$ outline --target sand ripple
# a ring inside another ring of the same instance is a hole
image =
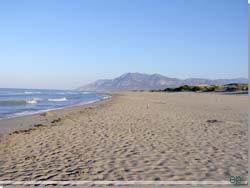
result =
[[[0,180],[226,180],[231,175],[239,175],[243,177],[248,175],[247,166],[247,96],[234,96],[230,95],[181,93],[175,94],[153,93],[141,93],[121,93],[114,95],[112,100],[86,108],[80,107],[47,115],[41,114],[42,123],[34,122],[36,126],[25,131],[17,131],[8,136],[0,145]]]

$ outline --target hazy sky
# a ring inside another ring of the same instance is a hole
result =
[[[184,78],[190,77],[217,78],[247,77],[247,0],[104,0],[15,0],[0,1],[0,87],[37,88],[75,88],[91,81],[102,78],[112,78],[127,72],[158,73],[171,77]]]

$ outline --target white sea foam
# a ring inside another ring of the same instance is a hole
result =
[[[59,109],[62,109],[60,108],[53,108],[44,110],[32,111],[26,111],[15,113],[7,117],[1,119],[8,119],[17,117],[29,115],[38,114],[51,111]]]
[[[41,92],[35,92],[25,91],[24,94],[41,94]]]
[[[110,99],[112,97],[110,96],[104,96],[103,99]]]
[[[73,92],[66,92],[66,94],[74,94],[74,95],[79,93]]]
[[[31,100],[27,100],[26,103],[29,104],[36,104],[40,101],[42,100],[38,98],[35,98]]]
[[[59,92],[56,94],[61,95],[75,95],[79,93],[74,92]]]
[[[24,112],[19,112],[14,114],[8,117],[16,117],[28,115],[34,114],[34,112],[32,111],[22,111]]]
[[[91,94],[93,92],[80,92],[83,94]]]
[[[60,102],[67,101],[67,98],[63,97],[64,98],[58,98],[52,99],[48,99],[48,101],[53,102]]]

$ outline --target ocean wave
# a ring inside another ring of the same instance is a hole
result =
[[[34,100],[27,100],[26,103],[29,104],[37,104],[38,102],[39,101],[32,99]]]
[[[1,98],[2,97],[6,97],[13,96],[23,95],[25,93],[0,93]]]
[[[76,95],[80,93],[74,92],[59,92],[55,94],[62,95]]]
[[[30,115],[36,113],[33,111],[24,111],[22,112],[14,113],[13,115],[9,116],[10,118],[13,117],[17,117],[21,116]]]
[[[30,90],[18,90],[16,91],[8,90],[1,93],[0,89],[0,119],[2,119],[22,116],[59,109],[63,109],[69,107],[89,104],[104,100],[110,98],[110,96],[105,94],[97,94],[93,92],[88,92],[82,91],[84,92],[72,91],[60,91],[54,90],[56,91],[44,90]],[[3,94],[7,97],[2,97]],[[42,94],[38,94],[39,91]],[[61,93],[62,95],[57,94]],[[33,94],[36,93],[37,95]],[[19,96],[14,96],[17,95]]]
[[[60,98],[48,99],[48,101],[53,102],[60,102],[67,101],[67,98],[63,97],[64,98]]]
[[[55,94],[59,95],[64,95],[68,93],[65,92],[60,92]]]
[[[40,99],[34,99],[30,100],[14,100],[4,101],[0,101],[0,106],[4,106],[17,105],[33,104],[36,104],[40,101],[42,100]]]
[[[110,96],[104,96],[103,99],[110,99],[112,97]]]
[[[24,94],[29,94],[27,95],[34,94],[41,94],[41,92],[35,92],[25,91]]]
[[[11,100],[9,101],[0,101],[0,106],[4,106],[15,105],[22,105],[26,104],[26,101],[24,100]]]
[[[73,92],[66,92],[66,94],[75,95],[79,93]]]
[[[80,92],[83,94],[91,94],[93,92]]]
[[[0,118],[0,120],[3,119],[7,119],[19,117],[23,116],[32,115],[38,114],[46,112],[54,111],[55,110],[63,109],[66,107],[60,107],[58,108],[52,108],[41,110],[36,110],[19,112],[3,117]]]
[[[12,118],[23,116],[29,115],[38,114],[51,111],[54,110],[56,110],[56,108],[54,109],[50,109],[42,110],[32,111],[28,111],[18,112],[6,117],[7,119]]]

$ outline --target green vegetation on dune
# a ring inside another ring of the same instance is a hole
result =
[[[168,88],[161,90],[151,90],[151,92],[225,92],[242,91],[248,91],[248,85],[246,84],[228,84],[226,85],[220,86],[216,85],[206,86],[194,86],[184,85],[179,87],[173,88]]]

